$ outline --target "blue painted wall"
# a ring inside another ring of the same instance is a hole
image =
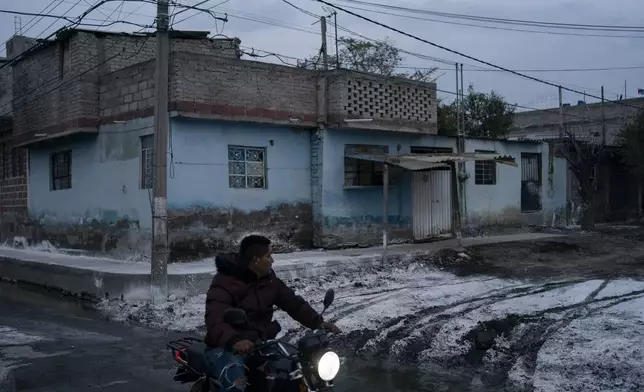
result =
[[[181,249],[176,252],[206,254],[214,249],[233,248],[241,237],[253,232],[268,235],[279,249],[288,250],[310,246],[312,234],[311,221],[311,135],[309,130],[296,130],[288,127],[257,124],[247,124],[188,119],[172,119],[171,124],[170,149],[171,154],[168,187],[168,208],[170,212],[171,239]],[[238,189],[229,187],[228,145],[251,147],[262,147],[266,149],[267,189]]]
[[[211,121],[177,119],[172,121],[171,130],[171,169],[168,184],[168,209],[185,209],[194,206],[238,209],[244,211],[262,210],[267,206],[285,203],[310,203],[310,132],[301,130],[295,131],[285,127],[240,124]],[[267,172],[267,189],[241,189],[229,188],[228,177],[228,145],[266,148]]]
[[[83,243],[94,240],[83,237],[87,232],[94,236],[105,235],[105,228],[123,219],[129,221],[127,230],[109,231],[116,236],[123,236],[122,246],[127,247],[129,243],[143,241],[148,237],[151,226],[151,209],[149,190],[140,189],[140,158],[141,150],[140,137],[152,133],[152,117],[133,121],[123,124],[114,124],[101,127],[99,135],[81,136],[58,141],[53,144],[31,148],[29,156],[29,188],[28,201],[30,215],[51,232],[61,232],[69,231],[69,227],[76,227],[75,232],[59,240],[63,246],[96,248],[96,245]],[[51,190],[50,165],[50,154],[71,149],[71,164],[72,188],[63,190]],[[108,238],[104,241],[120,241],[120,238]]]
[[[344,187],[344,156],[346,144],[387,145],[390,153],[396,153],[400,144],[400,153],[410,153],[410,146],[447,147],[456,148],[455,139],[446,137],[413,135],[390,132],[368,131],[326,130],[324,134],[324,142],[323,159],[324,163],[322,208],[323,220],[323,241],[326,246],[335,246],[345,244],[355,244],[377,243],[382,240],[381,227],[383,208],[383,194],[382,187]],[[394,168],[398,181],[389,188],[388,220],[392,229],[393,241],[411,238],[412,220],[411,191],[411,173]]]
[[[466,170],[469,175],[465,185],[466,215],[468,226],[474,226],[525,224],[552,224],[552,214],[565,206],[567,173],[565,161],[558,159],[553,160],[552,169],[549,168],[549,148],[547,144],[540,144],[520,142],[465,139],[465,148],[468,153],[477,150],[488,150],[514,157],[519,167],[514,167],[497,163],[497,183],[493,185],[475,185],[475,162],[466,162]],[[525,213],[521,211],[521,152],[526,153],[541,153],[542,159],[542,211]]]
[[[151,210],[148,190],[140,189],[140,136],[152,133],[151,123],[153,119],[149,118],[122,124],[103,126],[98,136],[88,136],[46,146],[30,149],[29,176],[29,209],[31,216],[43,221],[79,224],[85,224],[92,220],[108,223],[112,223],[123,218],[138,221],[142,228],[151,228]],[[72,161],[72,188],[64,190],[51,190],[50,165],[50,154],[71,149]]]

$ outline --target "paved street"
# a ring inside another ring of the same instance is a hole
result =
[[[0,367],[7,366],[12,368],[18,391],[40,392],[109,391],[188,391],[188,387],[176,385],[172,382],[172,373],[175,369],[165,344],[173,335],[167,333],[148,330],[107,322],[96,312],[90,309],[85,309],[76,302],[59,300],[29,291],[22,290],[15,286],[4,283],[0,285]]]

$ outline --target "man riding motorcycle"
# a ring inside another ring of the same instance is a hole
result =
[[[204,341],[207,346],[205,356],[212,375],[216,377],[222,385],[222,390],[231,390],[244,391],[247,383],[244,361],[244,356],[253,350],[255,341],[275,338],[281,330],[280,324],[272,320],[274,306],[279,307],[304,326],[311,329],[323,328],[336,333],[341,332],[335,325],[325,322],[319,314],[302,298],[298,296],[277,277],[272,269],[272,252],[271,241],[265,237],[251,234],[242,240],[238,254],[222,254],[217,256],[215,261],[217,270],[207,294],[205,318],[207,331]],[[246,312],[250,323],[258,328],[239,330],[224,322],[224,312],[231,308],[240,308]]]

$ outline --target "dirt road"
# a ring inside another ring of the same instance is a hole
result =
[[[512,242],[468,247],[464,253],[448,249],[431,256],[428,262],[433,265],[462,276],[482,274],[508,278],[534,279],[553,278],[608,278],[627,277],[640,278],[644,277],[644,229],[631,226],[599,227],[596,233],[569,232],[567,236],[552,239],[529,242]]]

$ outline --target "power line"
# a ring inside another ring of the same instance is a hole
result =
[[[55,20],[50,24],[37,35],[37,37],[39,37],[44,34],[53,26],[57,23],[57,20]],[[65,16],[77,6],[81,1],[82,0],[77,0],[74,4],[65,11],[63,15]]]
[[[454,64],[456,62],[405,50],[398,47],[399,52],[422,59],[447,64]],[[265,23],[293,30],[305,32],[316,35],[320,35],[319,31],[310,31],[297,27],[279,25],[252,18],[247,19],[261,23]],[[377,42],[378,40],[353,31],[342,26],[338,25],[338,29],[366,40],[373,42]],[[321,16],[297,6],[296,6],[289,1],[282,0],[290,6],[312,17],[319,18]],[[481,67],[474,65],[466,64],[466,66],[474,68],[480,68],[480,71],[492,72],[506,72],[501,70]],[[554,70],[514,70],[518,72],[557,72]],[[576,86],[565,83],[551,82],[560,85],[567,85],[575,87],[585,88],[592,91],[597,91],[599,90],[581,86]],[[422,69],[432,69],[437,67],[413,67],[401,66],[397,68]],[[621,67],[624,69],[639,69],[639,67]],[[439,68],[438,70],[450,71],[454,69]],[[576,70],[571,68],[569,72],[575,71]],[[472,71],[479,71],[479,69],[473,69]],[[283,63],[286,63],[281,59],[279,60]],[[330,21],[331,25],[333,25],[333,21]],[[328,37],[333,38],[330,34]],[[600,68],[596,70],[604,70]]]
[[[319,31],[310,31],[298,26],[294,27],[288,25],[278,24],[284,22],[278,21],[275,23],[255,18],[242,18],[262,23],[273,25],[297,31],[302,31],[319,36],[320,35]],[[422,59],[447,64],[454,64],[456,62],[405,50],[398,47],[399,52]],[[338,29],[366,40],[373,42],[378,42],[378,40],[372,38],[358,33],[339,25],[338,24]],[[290,6],[311,17],[318,18],[321,16],[297,6],[286,0],[282,0]],[[555,82],[549,82],[552,83],[556,83],[557,85],[577,87],[593,91],[597,91],[599,90],[581,86],[575,86],[571,84]],[[475,68],[478,67],[483,71],[506,72],[501,70],[486,68],[474,65],[466,64],[467,66]],[[415,69],[432,69],[437,67],[409,67]],[[518,72],[528,72],[532,70],[514,70]],[[442,70],[452,71],[453,69],[438,68]],[[286,63],[282,58],[278,59],[283,63]],[[232,13],[236,11],[237,10],[226,10]],[[335,25],[333,21],[330,21],[331,25]],[[235,17],[235,15],[231,13],[231,16]],[[245,53],[251,56],[253,54]],[[589,96],[587,93],[581,93]],[[328,37],[333,38],[330,34]],[[260,56],[252,56],[254,57],[262,57]],[[639,68],[631,68],[635,70]],[[255,16],[252,14],[246,14],[249,15]],[[401,68],[408,68],[403,66]],[[535,72],[541,72],[540,70]]]
[[[23,35],[37,25],[44,17],[40,17],[35,23],[31,24],[38,17],[32,17],[27,23],[25,27],[18,32],[19,34]],[[63,0],[58,0],[58,3],[54,5],[57,0],[52,0],[47,6],[40,11],[40,13],[51,12],[61,4],[62,4]],[[9,38],[2,44],[2,48],[0,48],[0,52],[5,49],[6,44],[9,42],[11,38]],[[53,4],[53,7],[48,12],[48,10]]]
[[[112,14],[109,16],[105,14],[102,10],[98,9],[97,8],[97,12],[98,12],[105,17],[105,21],[106,21],[110,18]],[[92,5],[89,1],[90,0],[82,0],[83,2],[89,6],[93,6]],[[123,2],[120,3],[123,4]]]
[[[482,25],[478,24],[441,20],[417,16],[401,14],[352,6],[346,6],[347,8],[369,12],[382,14],[418,20],[462,26],[488,29],[493,30],[507,31],[542,34],[568,36],[589,37],[612,38],[625,38],[644,39],[644,35],[626,35],[604,34],[575,33],[556,31],[549,31],[531,30],[505,27]]]
[[[644,26],[610,25],[586,24],[567,23],[524,20],[504,18],[500,18],[481,16],[453,13],[442,12],[389,5],[359,0],[337,0],[342,2],[358,4],[413,13],[419,13],[444,17],[451,18],[463,19],[496,23],[554,28],[564,29],[587,30],[614,31],[644,32]]]
[[[103,23],[99,24],[77,23],[75,18],[71,17],[67,17],[63,15],[59,15],[41,14],[24,12],[14,11],[9,11],[0,9],[0,13],[5,13],[22,15],[31,16],[40,16],[62,20],[69,21],[67,22],[73,23],[77,26],[86,26],[105,27],[110,26],[116,24],[127,24],[145,28],[151,27],[149,26],[140,24],[123,20],[124,21],[113,21],[108,24]]]
[[[579,94],[584,94],[590,97],[598,99],[602,99],[606,102],[618,103],[619,105],[630,106],[639,110],[642,108],[621,102],[607,99],[562,86],[557,84],[506,68],[458,51],[419,37],[396,28],[348,10],[323,0],[313,0],[327,5],[364,20],[400,34],[449,52],[489,66],[501,70],[521,77],[568,91]]]
[[[172,15],[173,19],[177,15],[187,11],[187,10],[191,9],[207,13],[214,17],[221,20],[227,19],[227,14],[225,18],[217,18],[215,14],[211,10],[215,8],[230,1],[231,0],[224,0],[217,4],[211,7],[207,8],[199,8],[199,6],[205,4],[210,0],[204,0],[192,7],[186,7],[185,9],[178,12]],[[197,12],[177,22],[173,22],[172,25],[180,23],[200,14]]]
[[[597,68],[574,68],[552,69],[514,69],[515,71],[520,72],[595,72],[606,71],[627,70],[631,70],[644,69],[644,65],[640,66],[613,67]],[[479,68],[477,69],[469,69],[468,72],[505,72],[497,69],[485,68]],[[406,68],[425,69],[424,67],[406,66],[402,66],[399,68]],[[454,70],[451,68],[439,68],[439,70]]]

